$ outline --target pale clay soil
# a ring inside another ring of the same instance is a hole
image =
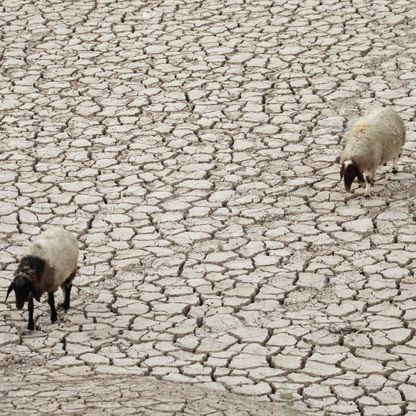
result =
[[[268,415],[383,416],[416,415],[416,168],[416,8],[413,0],[245,0],[116,0],[3,0],[0,5],[1,42],[0,101],[0,297],[4,297],[25,245],[49,225],[63,225],[78,237],[81,253],[70,310],[51,325],[46,297],[34,305],[37,330],[27,333],[27,311],[17,311],[13,299],[0,303],[0,415]],[[364,199],[362,188],[346,195],[338,175],[343,133],[352,119],[374,105],[389,105],[399,112],[406,124],[407,141],[395,176],[389,166],[379,168],[371,197]]]

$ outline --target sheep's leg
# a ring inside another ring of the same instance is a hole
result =
[[[28,300],[28,304],[29,320],[27,329],[31,331],[35,329],[34,322],[33,314],[34,310],[33,298],[29,298]]]
[[[48,296],[48,303],[50,307],[51,311],[51,322],[54,323],[57,319],[57,314],[55,306],[54,294],[53,293],[49,293]]]
[[[366,181],[366,185],[364,194],[365,196],[369,196],[370,194],[370,182],[368,181]]]
[[[393,174],[397,174],[398,171],[397,166],[397,158],[394,158],[392,162],[392,172]]]
[[[370,195],[370,186],[375,184],[374,183],[375,175],[375,171],[371,171],[368,175],[365,176],[366,184],[364,196],[368,196]]]
[[[72,287],[72,282],[75,276],[76,272],[75,270],[61,286],[61,288],[63,292],[64,297],[64,301],[62,305],[61,305],[64,310],[66,311],[69,309],[70,305],[70,295]]]
[[[374,185],[374,182],[376,178],[376,170],[374,169],[375,170],[370,170],[365,176],[365,189],[364,194],[365,196],[369,196],[370,194],[370,187]]]
[[[366,177],[366,187],[368,183],[369,184],[373,186],[375,181],[373,180],[375,179],[370,176],[368,174]]]
[[[62,307],[66,312],[70,307],[70,296],[72,285],[72,283],[70,282],[66,282],[65,285],[65,291],[64,304],[63,302]]]

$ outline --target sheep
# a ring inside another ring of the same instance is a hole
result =
[[[400,155],[402,147],[405,142],[405,127],[403,122],[399,115],[393,110],[389,108],[376,108],[371,111],[356,121],[347,132],[345,138],[346,143],[340,159],[341,163],[340,178],[344,180],[345,188],[347,192],[351,192],[351,186],[356,177],[361,186],[365,188],[365,195],[369,196],[370,186],[374,184],[376,169],[381,165],[389,161],[393,161],[393,173],[397,173],[397,159]]]
[[[64,296],[62,307],[66,312],[70,306],[70,295],[72,286],[72,282],[76,273],[79,249],[77,240],[71,233],[60,227],[55,227],[47,230],[40,235],[28,249],[27,253],[21,258],[14,275],[14,279],[10,285],[7,292],[6,301],[13,289],[15,293],[16,303],[17,309],[21,310],[27,300],[28,302],[29,320],[27,328],[31,331],[34,330],[33,309],[34,311],[33,297],[39,302],[41,296],[44,292],[48,292],[48,301],[51,311],[51,323],[57,321],[54,294],[60,285]]]

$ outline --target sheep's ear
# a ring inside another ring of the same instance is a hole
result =
[[[342,180],[344,176],[345,172],[345,166],[343,163],[340,170],[340,179]]]
[[[8,289],[5,301],[7,301],[8,298],[10,294],[14,288],[14,280],[10,285]]]

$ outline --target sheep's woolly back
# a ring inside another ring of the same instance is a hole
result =
[[[55,227],[47,230],[40,235],[28,249],[27,255],[35,256],[44,260],[47,264],[52,273],[48,274],[48,281],[44,282],[45,290],[54,291],[76,270],[79,250],[77,240],[71,233],[60,227]]]
[[[361,170],[370,170],[375,169],[383,163],[390,161],[398,156],[405,141],[405,129],[403,121],[396,112],[389,108],[376,108],[356,121],[347,132],[345,138],[346,143],[341,158],[342,163],[347,160],[352,160],[359,165]]]

